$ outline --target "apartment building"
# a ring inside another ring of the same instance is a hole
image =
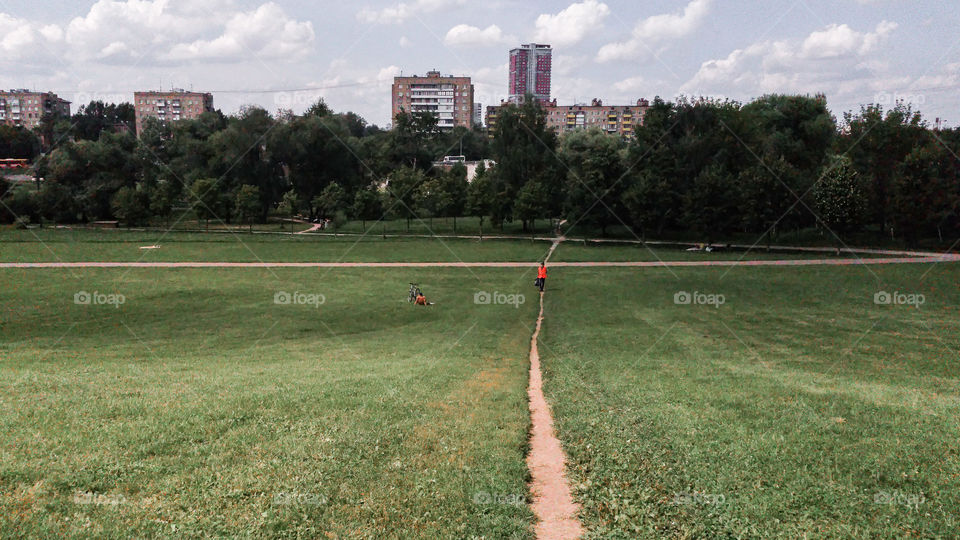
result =
[[[550,45],[540,44],[525,44],[510,51],[509,62],[509,84],[508,101],[512,103],[522,103],[527,94],[532,94],[536,100],[542,103],[549,102],[551,95],[552,57],[552,49]]]
[[[213,112],[213,96],[209,93],[190,92],[180,89],[176,89],[168,92],[158,91],[135,92],[134,102],[136,117],[136,132],[139,137],[144,121],[148,118],[156,118],[164,122],[199,118],[204,112]]]
[[[610,134],[616,134],[626,139],[631,139],[634,135],[634,129],[636,125],[642,125],[644,115],[649,108],[649,101],[645,99],[639,99],[635,105],[604,105],[601,99],[593,99],[589,105],[584,104],[578,105],[558,106],[556,100],[549,102],[545,108],[547,125],[555,129],[561,135],[571,131],[583,129],[598,128]]]
[[[471,129],[473,125],[475,112],[474,99],[474,88],[470,77],[455,77],[451,75],[441,75],[439,71],[431,71],[424,76],[395,77],[392,89],[392,120],[402,113],[430,113],[437,117],[439,129],[451,131],[454,127],[461,126]]]
[[[488,137],[493,138],[500,109],[504,104],[502,103],[498,106],[486,106],[485,125]]]
[[[650,105],[648,100],[640,99],[633,105],[604,105],[601,99],[593,99],[590,104],[559,106],[556,100],[547,101],[544,105],[547,126],[554,129],[560,135],[581,129],[598,128],[610,134],[615,134],[627,139],[633,138],[635,126],[642,125],[644,116]],[[493,137],[500,109],[511,104],[503,103],[499,106],[488,106],[486,110],[486,120],[488,137]]]
[[[0,124],[24,127],[28,129],[32,129],[38,126],[43,116],[47,114],[58,114],[67,118],[71,115],[70,108],[71,102],[60,98],[54,92],[33,92],[27,89],[12,89],[8,91],[0,91]]]

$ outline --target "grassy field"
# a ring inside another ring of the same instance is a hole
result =
[[[532,269],[0,270],[0,533],[0,537],[203,537],[529,538],[533,517],[527,507],[527,353],[536,311]],[[942,264],[867,267],[551,269],[541,345],[545,382],[589,538],[729,537],[951,537],[960,526],[960,408],[959,267]],[[537,261],[550,248],[547,242],[308,237],[173,233],[160,240],[161,250],[143,253],[138,247],[158,243],[157,232],[41,230],[0,232],[1,261]],[[566,243],[553,260],[718,260],[742,254],[710,253]],[[875,305],[873,296],[880,291],[925,295],[923,306]],[[404,301],[408,281],[421,282],[434,307],[416,309]],[[476,304],[477,292],[528,295],[517,306]],[[690,305],[674,303],[680,292],[696,293]],[[92,306],[74,302],[81,293],[93,293]]]
[[[583,507],[582,518],[592,538],[781,538],[952,537],[960,528],[960,388],[958,294],[959,269],[954,265],[913,265],[863,268],[739,268],[722,277],[726,269],[682,269],[606,270],[554,269],[551,274],[540,353],[545,367],[545,390],[552,405],[560,437],[571,458],[570,476]],[[921,309],[902,305],[874,305],[874,295],[880,291],[926,295]],[[715,295],[713,305],[675,305],[674,295],[681,291]]]
[[[569,241],[560,245],[551,260],[553,262],[575,262],[608,261],[619,262],[694,261],[785,260],[799,259],[868,258],[882,257],[884,255],[843,253],[839,257],[831,253],[815,252],[799,252],[767,251],[760,246],[750,251],[722,250],[710,252],[697,251],[693,252],[680,248],[653,245],[631,244],[613,244],[583,243],[575,241]]]
[[[379,261],[414,262],[534,262],[542,259],[550,248],[550,241],[488,239],[483,241],[460,239],[388,238],[377,236],[254,235],[242,233],[165,233],[119,230],[89,230],[49,229],[25,231],[0,229],[0,262],[94,262],[178,262],[182,261],[267,262],[372,262]],[[560,246],[552,258],[553,262],[608,261],[684,261],[833,258],[829,253],[770,253],[759,250],[748,252],[690,252],[676,248],[615,244],[583,244],[572,241]],[[161,245],[158,250],[140,250],[142,246]],[[858,255],[866,259],[876,255]]]
[[[121,279],[114,271],[0,271],[0,537],[206,537],[529,538],[532,517],[526,506],[527,353],[535,306],[476,305],[475,291],[519,291],[518,279],[532,288],[516,271],[486,271],[481,282],[467,270],[399,272],[380,271],[135,270]],[[405,302],[408,281],[419,280],[435,306],[417,309]],[[119,295],[115,305],[76,305],[73,294],[82,291]],[[284,292],[325,296],[301,296],[290,305],[275,305],[275,294]]]
[[[0,262],[29,262],[36,261],[59,262],[121,261],[162,262],[199,261],[250,262],[370,262],[378,261],[425,262],[537,261],[544,257],[552,244],[546,241],[433,239],[415,238],[410,239],[347,236],[341,237],[321,236],[179,233],[156,233],[118,230],[102,231],[48,229],[25,231],[8,230],[0,232]],[[160,244],[160,250],[143,250],[139,248]]]

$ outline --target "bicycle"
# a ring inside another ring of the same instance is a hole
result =
[[[416,302],[416,298],[422,294],[421,290],[418,284],[414,283],[410,283],[410,287],[408,301],[410,303]]]

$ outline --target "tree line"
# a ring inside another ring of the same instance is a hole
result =
[[[373,221],[383,219],[422,220],[479,216],[481,227],[517,222],[527,231],[539,220],[565,221],[565,228],[606,234],[613,228],[645,238],[679,235],[715,242],[743,234],[774,240],[789,231],[816,230],[837,240],[853,233],[889,236],[912,245],[924,239],[953,239],[960,226],[959,130],[932,130],[912,107],[900,103],[889,110],[871,104],[838,120],[829,113],[823,96],[768,95],[748,103],[655,99],[631,141],[593,129],[559,135],[547,125],[545,112],[535,101],[502,107],[491,139],[480,129],[441,131],[431,115],[400,114],[389,132],[368,124],[355,113],[335,113],[322,100],[301,115],[249,106],[229,118],[218,112],[170,124],[148,119],[139,138],[119,127],[132,120],[132,107],[90,103],[70,120],[45,120],[40,127],[61,143],[41,154],[35,135],[13,128],[0,128],[0,150],[34,158],[40,186],[5,187],[0,219],[66,223],[116,219],[131,225],[168,223],[178,210],[192,209],[198,220],[255,223],[273,216]],[[497,164],[468,182],[465,168],[437,169],[431,165],[442,156],[462,153],[470,160],[491,159]]]

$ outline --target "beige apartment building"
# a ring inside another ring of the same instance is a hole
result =
[[[47,114],[58,114],[66,117],[70,116],[70,102],[60,98],[54,92],[33,92],[27,89],[12,89],[8,91],[0,91],[0,124],[24,127],[28,129],[32,129],[38,126],[43,116]]]
[[[455,77],[451,75],[441,76],[439,71],[429,71],[426,76],[395,77],[392,89],[392,119],[402,112],[409,113],[430,113],[437,117],[439,129],[450,130],[458,126],[472,129],[475,110],[474,105],[474,88],[470,77]]]
[[[140,135],[144,121],[148,118],[156,118],[164,122],[184,120],[197,118],[204,113],[213,111],[213,96],[209,93],[190,92],[178,89],[170,91],[157,91],[135,92],[134,103],[136,115],[136,127],[137,135]]]

